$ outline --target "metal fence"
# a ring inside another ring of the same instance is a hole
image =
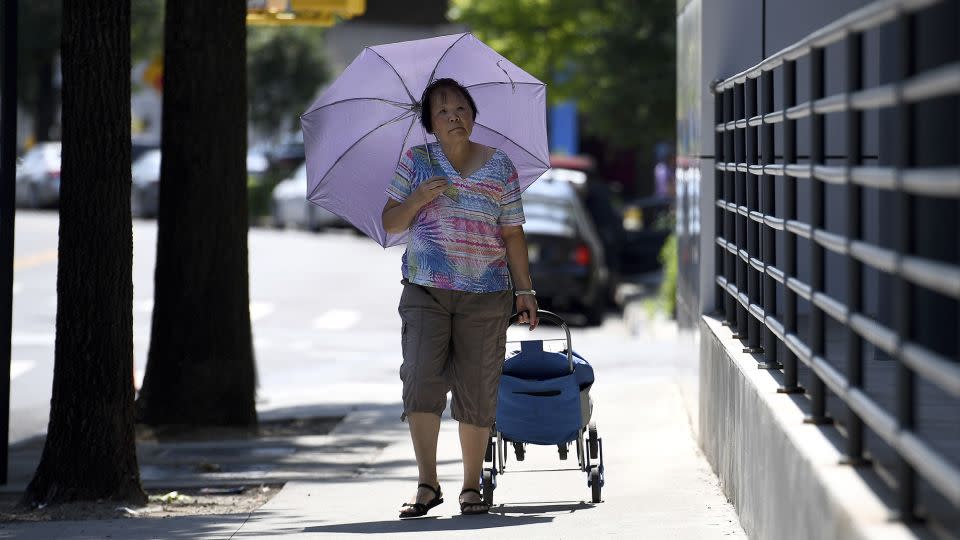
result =
[[[960,60],[919,73],[915,68],[915,18],[918,12],[940,3],[936,0],[878,1],[841,19],[737,75],[714,84],[716,158],[716,277],[718,309],[763,368],[783,370],[781,393],[808,392],[810,399],[810,423],[827,423],[826,398],[828,390],[841,400],[849,413],[844,423],[848,464],[864,463],[864,433],[868,428],[897,453],[896,489],[900,516],[907,521],[916,516],[916,474],[920,475],[956,509],[960,506],[960,472],[954,459],[919,437],[915,429],[915,390],[919,379],[934,384],[954,400],[960,397],[960,364],[957,357],[933,350],[913,338],[910,317],[919,308],[917,287],[933,293],[956,306],[960,301],[960,265],[916,254],[912,226],[917,198],[960,201],[960,167],[955,159],[949,166],[917,167],[911,144],[916,129],[914,112],[916,104],[960,95]],[[885,24],[895,28],[900,51],[895,81],[865,89],[863,82],[864,34]],[[888,411],[864,390],[864,346],[872,346],[896,360],[896,411]],[[896,202],[887,219],[895,221],[897,241],[893,248],[866,240],[862,232],[863,194],[865,188],[889,192]],[[892,166],[864,165],[863,114],[883,109],[893,114],[895,129],[881,135],[897,139]],[[863,274],[870,267],[892,278],[893,323],[885,324],[863,310]],[[831,232],[825,227],[825,185],[846,186],[846,234]],[[839,114],[845,127],[845,164],[828,164],[825,154],[825,118]],[[832,45],[844,48],[845,90],[825,96],[825,49]],[[829,251],[845,258],[846,274],[828,277],[843,280],[848,292],[845,302],[826,293],[825,257]],[[842,326],[845,335],[844,370],[826,358],[826,316]],[[809,240],[809,283],[798,278],[798,238]],[[797,72],[800,59],[809,69],[809,101],[797,103]],[[803,119],[809,127],[809,155],[802,162],[797,155],[797,121]],[[798,219],[798,183],[809,182],[809,199],[799,201],[810,209],[810,222]],[[798,298],[810,303],[806,335],[798,330]],[[798,385],[798,359],[813,372],[809,389]],[[775,176],[782,187],[782,204],[775,208]],[[779,88],[775,88],[774,70],[782,70]],[[774,110],[775,92],[779,92],[782,109]],[[775,129],[781,130],[780,148],[775,148]],[[956,240],[958,230],[944,231]]]

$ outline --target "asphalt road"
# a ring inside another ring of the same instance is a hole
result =
[[[342,403],[345,409],[356,403],[390,403],[398,400],[399,334],[400,323],[396,308],[401,290],[400,269],[401,246],[385,250],[372,241],[348,231],[334,231],[318,234],[293,230],[252,229],[249,235],[251,312],[259,381],[258,408],[268,410],[308,401],[322,391],[325,403]],[[58,218],[56,212],[18,211],[16,222],[10,437],[11,443],[46,431],[52,382],[55,337]],[[134,359],[137,382],[142,379],[149,344],[156,242],[156,221],[134,220]],[[605,369],[629,370],[635,347],[620,316],[611,313],[603,326],[582,329],[574,346],[604,357]],[[548,331],[539,337],[559,337],[559,331]],[[511,332],[511,340],[523,335],[522,329]]]

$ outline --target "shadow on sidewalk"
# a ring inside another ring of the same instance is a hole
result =
[[[458,516],[442,519],[435,517],[429,517],[413,519],[333,524],[326,526],[307,527],[302,531],[309,533],[335,533],[378,534],[474,530],[511,527],[551,522],[555,518],[544,516],[509,516],[492,513],[485,516]]]

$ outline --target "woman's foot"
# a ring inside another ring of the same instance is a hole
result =
[[[479,490],[472,488],[466,488],[461,491],[459,498],[461,513],[467,515],[480,514],[484,514],[488,513],[490,509],[490,505],[484,502],[481,494]]]
[[[435,488],[431,485],[426,483],[420,483],[415,497],[409,502],[403,504],[399,516],[401,519],[406,518],[419,517],[427,514],[429,510],[443,502],[442,495],[439,484]]]

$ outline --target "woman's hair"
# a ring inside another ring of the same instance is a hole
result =
[[[420,119],[423,126],[427,132],[433,134],[432,121],[432,111],[430,99],[433,91],[442,88],[457,90],[463,95],[469,104],[472,110],[473,119],[475,120],[478,112],[477,106],[467,89],[454,79],[448,78],[442,78],[434,81],[427,86],[423,93],[421,100],[421,114]]]

